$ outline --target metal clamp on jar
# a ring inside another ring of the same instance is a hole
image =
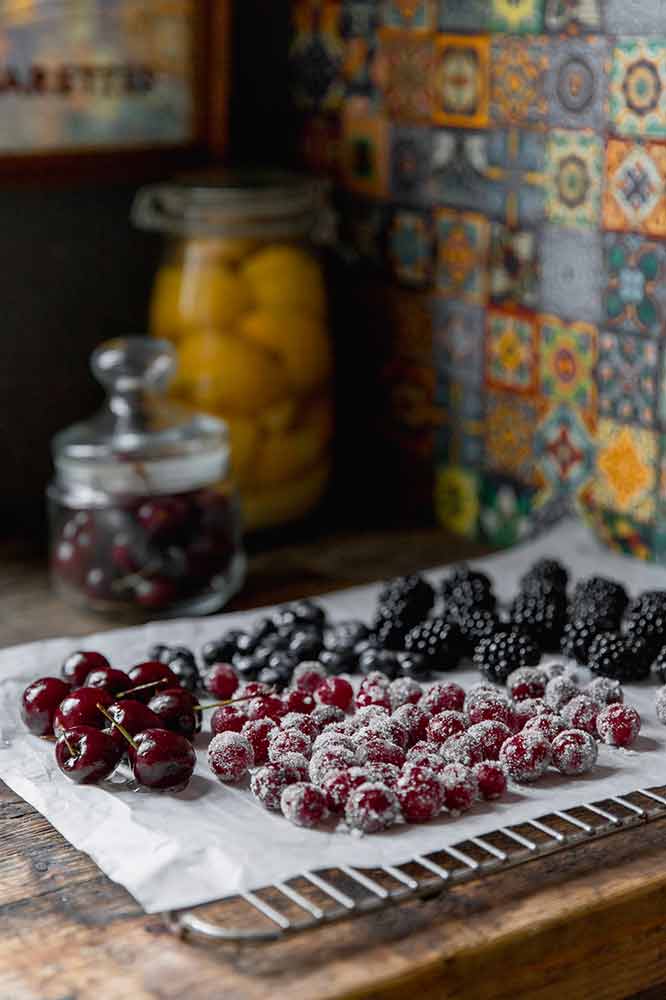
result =
[[[74,602],[104,612],[148,611],[161,615],[204,614],[219,609],[242,584],[245,571],[238,506],[229,471],[230,461],[227,430],[223,421],[168,401],[163,394],[175,370],[175,353],[168,343],[149,338],[135,337],[104,342],[92,355],[92,371],[109,393],[103,408],[92,420],[75,425],[57,434],[53,444],[55,478],[48,491],[52,533],[51,566],[54,583],[59,592]]]

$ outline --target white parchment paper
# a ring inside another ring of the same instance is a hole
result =
[[[505,800],[495,804],[479,804],[459,818],[445,817],[422,826],[400,826],[382,834],[360,839],[342,832],[302,830],[257,805],[247,789],[220,785],[209,775],[205,761],[205,738],[201,738],[196,773],[188,789],[177,795],[155,795],[108,783],[103,787],[79,787],[66,780],[55,766],[52,746],[26,733],[18,715],[19,694],[29,680],[58,671],[62,658],[75,648],[99,649],[120,669],[144,659],[151,642],[186,643],[198,650],[201,644],[230,627],[243,625],[260,611],[202,619],[154,624],[77,639],[57,639],[13,647],[0,652],[0,778],[37,809],[77,848],[88,853],[109,877],[123,885],[149,913],[198,904],[297,875],[300,871],[344,864],[367,866],[401,863],[421,854],[559,809],[666,782],[666,728],[657,723],[654,706],[655,683],[625,686],[626,700],[637,707],[644,721],[641,736],[631,751],[601,746],[596,769],[577,780],[548,775],[533,786],[513,786]],[[501,599],[513,595],[519,577],[539,555],[553,555],[565,560],[575,578],[596,573],[618,578],[633,592],[650,587],[666,587],[666,571],[606,552],[577,522],[565,522],[539,540],[477,563],[491,573]],[[321,600],[334,618],[355,617],[370,618],[377,588],[370,585],[329,595]],[[479,679],[475,670],[469,669],[446,674],[466,687]]]

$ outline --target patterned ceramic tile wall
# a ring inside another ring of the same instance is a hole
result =
[[[303,152],[310,166],[330,173],[345,193],[343,229],[361,259],[390,281],[429,298],[434,350],[436,507],[442,522],[458,531],[508,544],[576,505],[610,544],[643,557],[666,559],[666,10],[666,0],[294,0],[293,93],[303,113]]]

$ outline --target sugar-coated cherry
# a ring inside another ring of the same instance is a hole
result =
[[[227,731],[213,737],[209,745],[207,758],[209,766],[214,775],[221,781],[234,783],[240,781],[254,764],[254,752],[248,739],[237,732]]]
[[[473,727],[466,731],[453,735],[446,740],[441,749],[441,754],[447,763],[456,763],[470,767],[483,760],[485,755],[484,742],[478,735],[470,731]]]
[[[517,782],[530,782],[539,778],[546,770],[551,761],[552,751],[550,742],[540,731],[524,731],[514,735],[507,739],[501,748],[499,760],[505,767],[509,776]]]
[[[277,728],[276,722],[269,717],[247,720],[242,727],[241,732],[249,741],[253,748],[255,763],[258,764],[264,763],[268,758],[268,754],[270,734]]]
[[[92,651],[76,651],[69,655],[64,661],[61,667],[61,676],[74,687],[79,687],[83,686],[89,673],[94,670],[110,667],[109,661],[102,654]]]
[[[479,742],[483,755],[483,760],[490,760],[494,761],[498,759],[501,747],[505,741],[511,735],[511,731],[507,725],[497,720],[486,720],[470,726],[467,732],[470,738]]]
[[[465,693],[462,687],[454,682],[442,682],[433,684],[422,696],[420,706],[432,716],[446,710],[462,712],[465,699]]]
[[[285,707],[286,713],[292,713],[311,714],[315,707],[316,703],[312,695],[308,691],[297,688],[292,688],[282,693],[282,699]]]
[[[286,708],[281,698],[277,695],[263,695],[249,701],[246,706],[247,717],[251,720],[256,720],[268,718],[277,723],[286,713]]]
[[[320,728],[310,714],[291,711],[282,717],[280,724],[282,730],[287,730],[293,728],[303,733],[314,743],[320,733]]]
[[[283,790],[281,796],[281,809],[284,816],[296,825],[307,828],[313,828],[323,820],[327,811],[325,794],[317,787],[307,782],[298,782],[286,786]]]
[[[395,710],[392,717],[408,729],[408,746],[412,746],[420,741],[427,740],[428,725],[431,718],[431,715],[419,705],[406,704]]]
[[[181,687],[158,690],[149,701],[148,707],[161,721],[160,723],[163,727],[179,733],[189,739],[201,728],[201,711],[195,711],[195,707],[199,705],[198,699],[188,691]]]
[[[606,743],[613,746],[626,747],[634,743],[639,734],[641,726],[641,719],[639,713],[631,706],[618,703],[612,703],[602,710],[596,718],[596,730],[601,739]]]
[[[100,729],[106,726],[107,720],[97,705],[102,705],[105,709],[112,704],[112,696],[103,689],[95,688],[81,687],[70,692],[61,703],[55,713],[53,721],[53,731],[57,737],[63,730],[78,726],[89,726]]]
[[[568,701],[561,709],[560,713],[570,729],[581,729],[593,735],[597,734],[597,717],[600,713],[601,707],[599,703],[586,695],[580,694]]]
[[[509,674],[506,683],[511,698],[515,701],[521,701],[526,699],[543,698],[548,678],[544,671],[531,667],[521,667]]]
[[[196,754],[190,742],[179,734],[163,728],[150,728],[139,733],[133,738],[137,748],[129,746],[128,754],[134,777],[142,785],[151,789],[177,792],[185,788],[193,773],[196,762]]]
[[[265,764],[252,774],[251,783],[251,790],[257,800],[267,809],[273,811],[280,811],[282,793],[287,786],[307,779],[299,768],[283,762],[279,764],[271,763]]]
[[[93,670],[87,675],[84,684],[87,687],[103,688],[114,697],[130,688],[132,684],[127,673],[121,670],[109,667],[101,667]]]
[[[246,699],[254,698],[259,696],[268,694],[270,691],[270,687],[264,683],[256,681],[250,681],[242,685],[244,686],[237,693],[237,697],[242,697]]]
[[[335,705],[316,705],[310,717],[319,727],[321,732],[325,726],[331,723],[344,721],[345,717],[345,713]]]
[[[71,691],[70,683],[55,677],[45,677],[37,680],[28,685],[22,694],[20,710],[22,720],[31,733],[37,736],[52,736],[54,717],[59,706]]]
[[[418,704],[422,696],[423,690],[420,684],[415,680],[410,677],[405,676],[394,679],[390,684],[390,691],[391,707],[393,711],[405,704]]]
[[[395,743],[378,735],[373,735],[371,731],[365,731],[369,733],[362,741],[357,751],[361,763],[386,763],[402,767],[405,762],[405,751]]]
[[[472,769],[460,763],[448,763],[438,775],[442,783],[444,792],[444,804],[450,811],[457,812],[467,811],[473,805],[478,793],[478,784],[477,779]]]
[[[557,735],[552,743],[552,765],[564,775],[573,776],[584,773],[591,769],[596,762],[598,753],[596,741],[589,732],[578,729],[568,729]]]
[[[102,730],[88,726],[79,726],[64,730],[56,741],[55,750],[55,758],[59,768],[69,779],[78,784],[93,784],[108,778],[117,767],[123,754],[123,748],[118,746],[109,734]]]
[[[339,743],[317,749],[312,755],[309,766],[309,778],[316,784],[320,784],[324,777],[329,771],[342,769],[351,767],[358,763],[356,752],[350,750]]]
[[[398,799],[394,791],[386,785],[380,782],[369,782],[359,786],[352,791],[347,801],[345,811],[345,817],[347,824],[351,829],[364,833],[375,833],[388,828],[396,822],[400,814],[400,809]]]
[[[541,698],[525,698],[515,703],[513,707],[513,732],[521,732],[527,722],[539,715],[544,714],[555,714],[553,709]]]
[[[204,685],[207,691],[220,700],[225,700],[232,697],[238,688],[239,682],[237,675],[233,667],[227,663],[216,663],[211,666],[204,679]]]
[[[143,579],[136,584],[134,593],[137,603],[148,610],[160,610],[166,608],[175,601],[178,595],[177,585],[171,578],[164,576],[155,576],[149,579]]]
[[[140,663],[131,668],[129,674],[132,688],[150,684],[155,686],[131,693],[132,697],[137,700],[147,702],[151,699],[155,692],[163,687],[174,688],[178,686],[178,679],[168,666],[158,661],[151,660]]]
[[[354,696],[354,692],[352,686],[345,678],[338,676],[332,676],[325,679],[322,684],[318,686],[315,692],[315,697],[318,703],[322,704],[335,705],[343,711],[347,711],[351,706]]]
[[[491,761],[484,761],[475,765],[472,769],[477,781],[479,794],[483,799],[488,801],[500,798],[505,792],[507,788],[507,779],[506,774],[502,766],[495,762]]]
[[[107,713],[132,736],[144,730],[155,728],[161,728],[162,724],[158,716],[143,703],[132,699],[125,699],[108,705]],[[104,731],[113,738],[114,742],[120,747],[123,753],[127,751],[127,742],[119,729],[106,719]]]
[[[475,698],[466,710],[470,724],[491,720],[499,721],[512,728],[514,724],[514,712],[511,705],[501,693],[487,693],[484,697]]]
[[[312,742],[304,733],[297,729],[275,729],[270,732],[269,737],[268,760],[279,763],[286,753],[299,753],[308,759],[312,751]]]
[[[352,790],[369,781],[368,770],[361,767],[353,766],[351,767],[327,771],[322,780],[320,786],[325,795],[328,808],[331,812],[339,814],[343,813]]]
[[[369,762],[364,766],[368,774],[368,780],[371,782],[379,782],[394,790],[401,775],[401,768],[394,764],[378,761]]]
[[[466,727],[466,720],[464,715],[460,711],[446,709],[431,718],[428,724],[427,731],[427,741],[442,745],[452,736],[465,731]]]
[[[411,764],[421,766],[436,772],[440,771],[446,763],[440,752],[440,744],[432,743],[425,741],[420,741],[407,751],[406,758],[406,766]]]
[[[522,732],[537,731],[542,733],[546,738],[552,742],[560,733],[567,729],[567,725],[561,716],[553,712],[539,714],[529,719],[523,728]]]
[[[390,691],[388,685],[384,686],[378,683],[362,685],[356,694],[355,703],[357,708],[361,708],[373,705],[378,705],[390,711],[391,705]]]
[[[416,823],[425,822],[437,816],[441,810],[444,803],[444,787],[436,773],[424,766],[416,764],[409,764],[404,768],[396,786],[396,792],[403,816],[407,822]]]
[[[216,708],[211,717],[211,730],[215,735],[226,731],[231,731],[240,732],[244,724],[248,721],[242,705],[227,705]]]
[[[295,687],[313,694],[317,688],[326,678],[326,672],[323,666],[315,661],[305,661],[297,666],[294,671],[292,677],[292,681]]]

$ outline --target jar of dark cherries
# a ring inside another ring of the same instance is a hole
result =
[[[92,354],[91,369],[108,393],[100,413],[57,434],[53,443],[55,477],[48,491],[51,526],[51,570],[55,587],[65,598],[97,611],[162,616],[208,613],[219,609],[242,584],[245,571],[238,502],[229,471],[230,453],[225,422],[167,400],[165,391],[177,365],[171,344],[150,338],[132,337],[105,342]]]

